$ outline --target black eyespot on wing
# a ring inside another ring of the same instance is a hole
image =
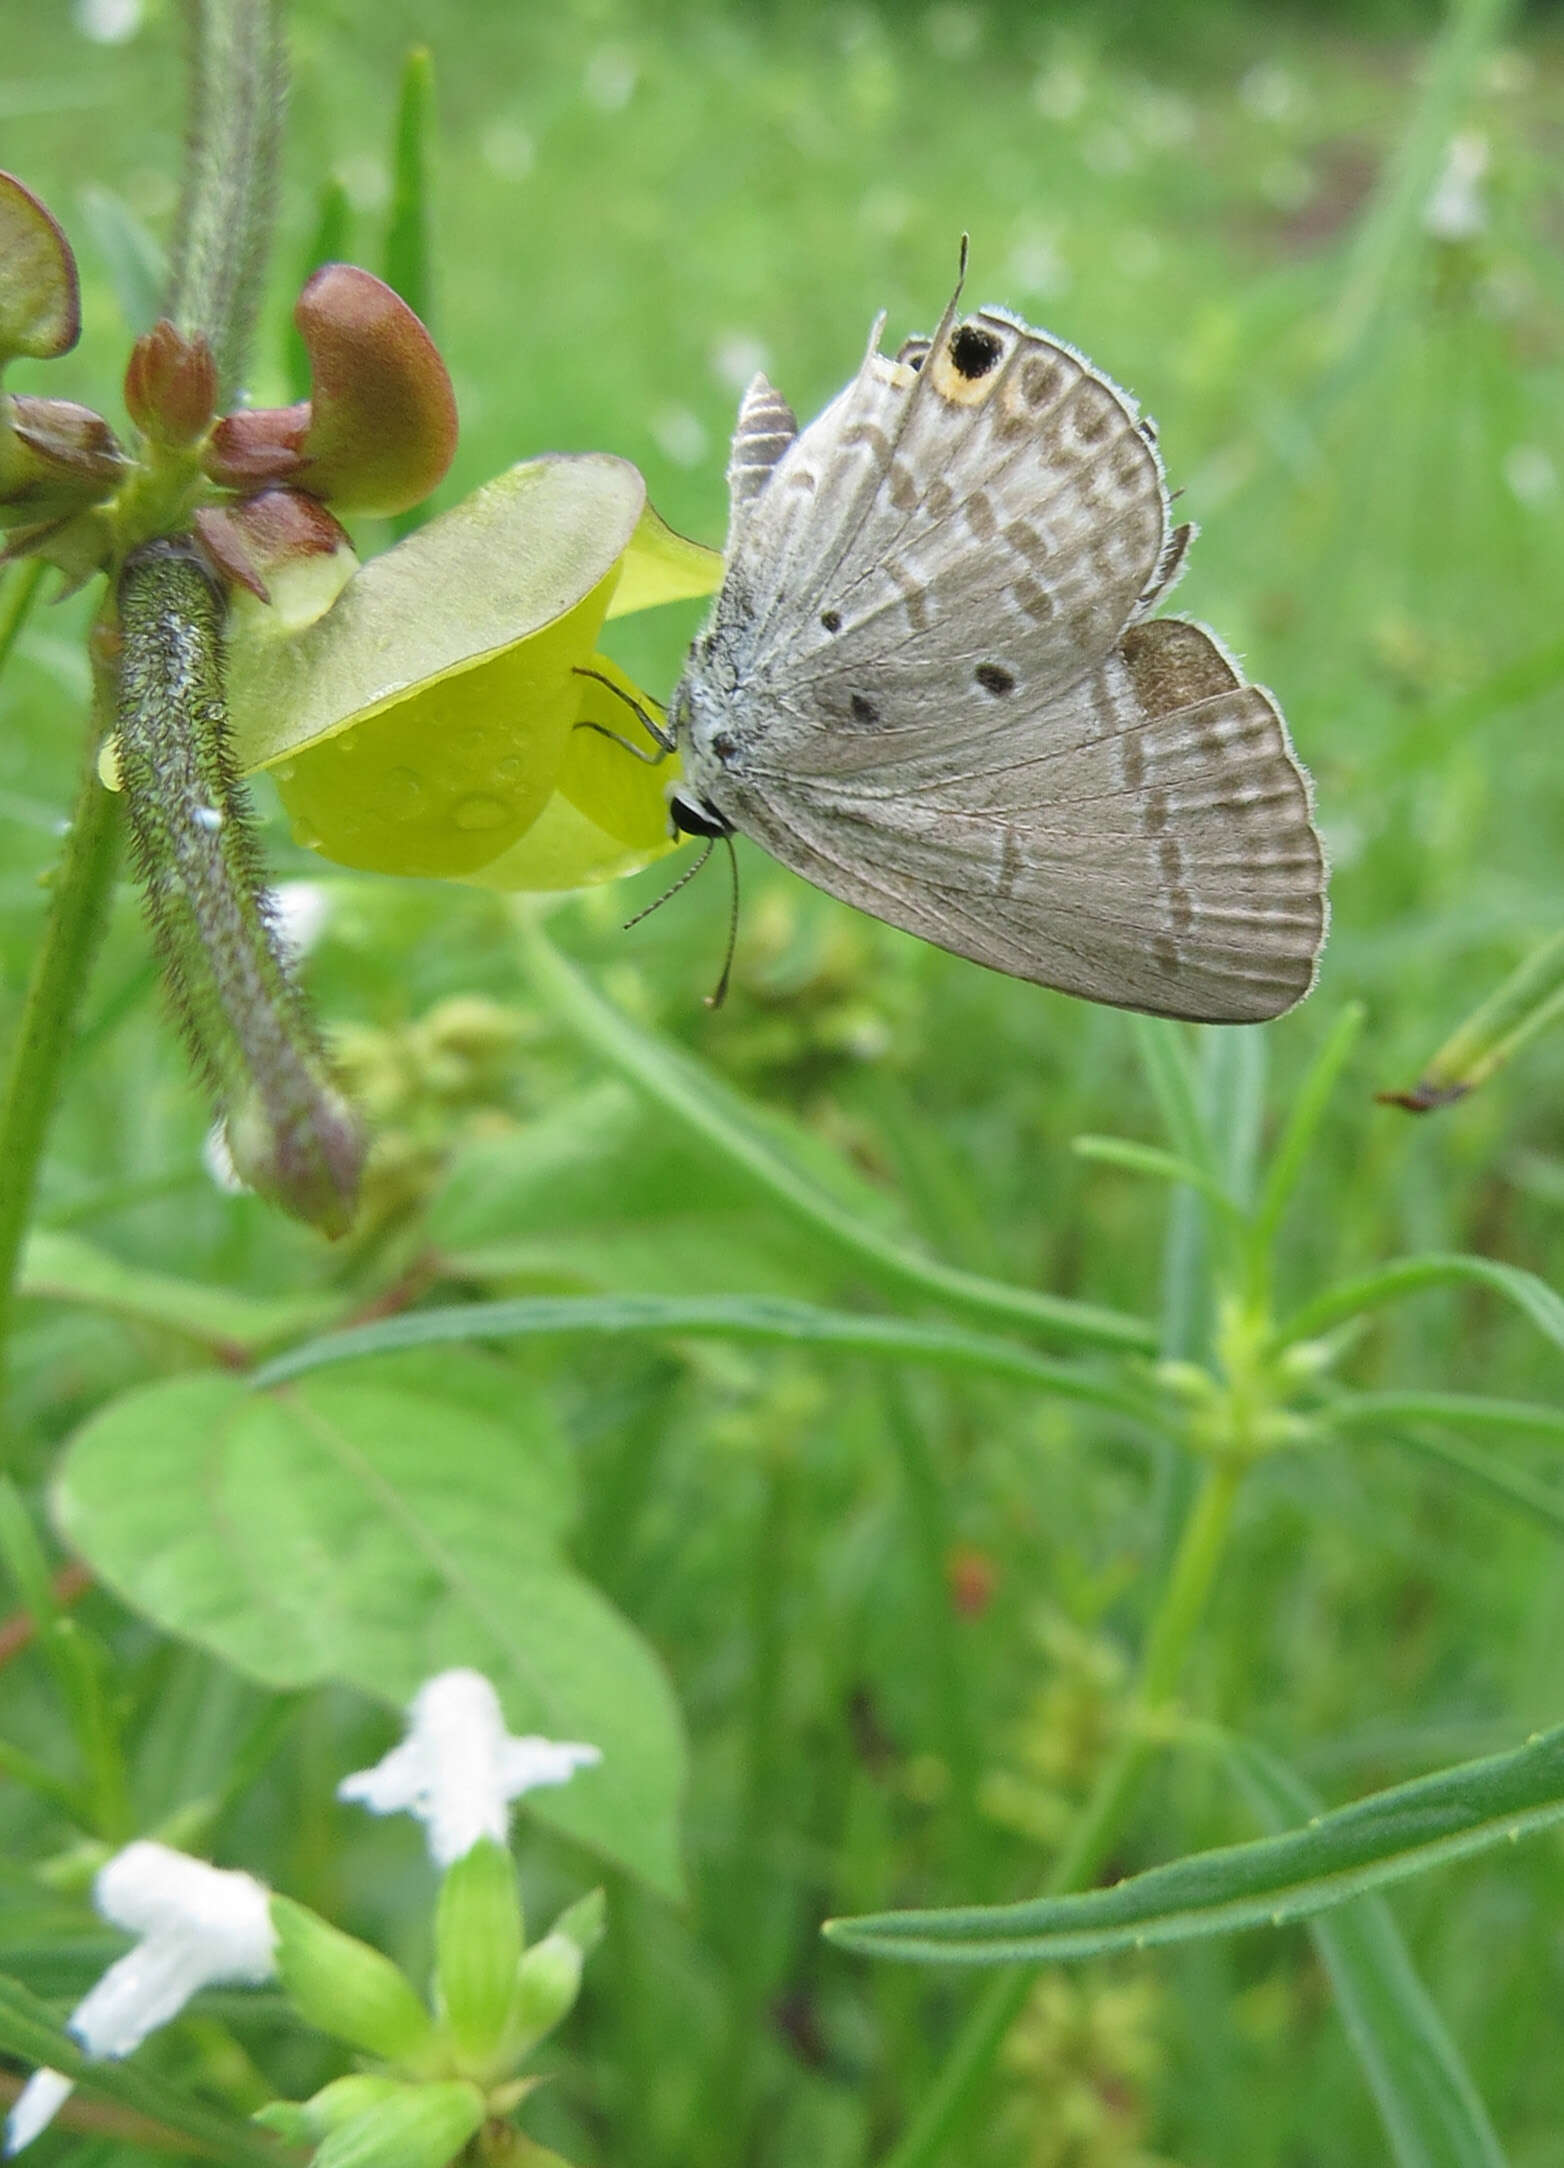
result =
[[[851,695],[850,702],[851,713],[855,722],[866,727],[874,725],[879,722],[879,713],[873,702],[862,694],[856,692]]]
[[[951,360],[958,373],[969,380],[979,379],[989,373],[997,363],[1002,353],[1002,343],[996,335],[979,325],[963,323],[952,334],[949,351]]]
[[[996,697],[1007,695],[1014,690],[1016,681],[1012,673],[1001,665],[985,662],[977,666],[974,673],[976,682],[988,693]]]
[[[842,621],[840,613],[833,609],[827,609],[821,613],[820,622],[822,626],[828,633],[835,634],[840,630]]]

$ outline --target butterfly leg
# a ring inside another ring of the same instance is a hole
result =
[[[607,688],[631,711],[653,741],[656,750],[651,752],[631,742],[619,733],[592,719],[583,718],[573,727],[589,729],[609,739],[646,765],[659,766],[675,749],[674,736],[661,725],[627,692],[604,674],[588,668],[576,666],[572,674],[591,679]]]

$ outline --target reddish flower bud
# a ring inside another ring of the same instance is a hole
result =
[[[228,506],[201,507],[193,516],[193,525],[213,565],[230,584],[243,585],[263,603],[271,600],[269,582],[278,571],[303,559],[351,549],[351,542],[333,515],[315,499],[289,489],[271,489]]]
[[[0,367],[11,357],[53,358],[75,345],[80,329],[79,290],[74,256],[61,228],[43,204],[9,173],[0,172]]]
[[[0,401],[0,524],[22,516],[30,521],[59,516],[105,496],[118,486],[126,465],[125,456],[107,422],[93,410],[70,401],[17,396]]]
[[[389,515],[411,508],[431,492],[447,472],[456,447],[457,419],[453,390],[442,359],[423,323],[392,289],[361,268],[333,263],[314,273],[301,294],[293,316],[311,360],[311,426],[303,448],[308,464],[302,485],[348,512]]]
[[[169,320],[163,319],[135,342],[127,368],[124,386],[125,405],[133,421],[151,441],[172,448],[184,448],[203,436],[213,418],[217,389],[216,364],[207,340],[200,333],[188,341]]]
[[[311,399],[306,406],[238,411],[218,423],[203,465],[211,480],[242,492],[281,482],[326,501],[345,513],[389,516],[420,502],[442,479],[454,454],[457,426],[454,396],[443,362],[423,325],[394,291],[366,271],[344,264],[327,264],[310,279],[294,311],[311,363]]]
[[[205,471],[219,485],[241,491],[255,490],[297,478],[303,465],[300,449],[310,426],[311,410],[306,402],[284,409],[242,409],[224,417],[215,428],[203,460]]]

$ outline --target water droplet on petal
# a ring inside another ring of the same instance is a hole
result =
[[[503,824],[510,816],[510,808],[500,799],[482,795],[473,795],[460,800],[453,809],[452,818],[457,827],[467,831],[481,831],[495,828]]]
[[[502,783],[510,783],[518,779],[522,770],[522,762],[519,756],[513,755],[500,760],[493,771],[495,780]]]

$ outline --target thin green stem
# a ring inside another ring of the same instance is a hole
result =
[[[1044,1895],[1061,1895],[1088,1886],[1121,1833],[1159,1739],[1161,1721],[1172,1702],[1224,1552],[1242,1472],[1237,1464],[1211,1463],[1187,1522],[1145,1644],[1128,1732],[1105,1766],[1073,1837],[1046,1880]],[[1006,1967],[984,1990],[912,2124],[885,2160],[884,2168],[932,2168],[976,2108],[978,2091],[1005,2036],[1024,2005],[1034,1977],[1033,1967]]]
[[[26,561],[10,574],[0,594],[0,671],[4,668],[29,615],[48,567],[43,559],[35,558]]]
[[[0,1111],[0,1407],[4,1402],[19,1260],[35,1197],[40,1163],[91,966],[106,925],[117,856],[118,806],[97,775],[97,753],[106,694],[100,685],[97,705],[98,726],[89,733],[84,770],[62,857],[53,879],[49,914],[27,992]],[[14,1463],[15,1446],[6,1428],[0,1464]]]

